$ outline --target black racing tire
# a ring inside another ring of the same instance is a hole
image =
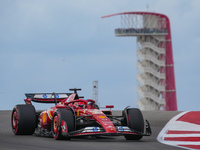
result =
[[[35,132],[36,124],[36,113],[35,109],[33,105],[29,105],[23,104],[25,105],[16,105],[13,109],[11,118],[11,122],[12,130],[15,135],[31,135]]]
[[[144,121],[143,116],[140,110],[136,108],[130,108],[132,109],[127,109],[127,124],[129,127],[130,128],[141,133],[145,132],[144,131]],[[140,135],[125,135],[125,138],[128,140],[139,140],[144,136]]]
[[[67,126],[66,132],[68,133],[75,130],[75,117],[73,111],[68,109],[57,109],[57,110],[54,114],[53,116],[51,130],[52,130],[52,134],[54,138],[54,139],[59,140],[65,139],[70,140],[70,137],[64,136],[62,134],[63,130],[62,132],[62,121],[66,122],[66,126]]]

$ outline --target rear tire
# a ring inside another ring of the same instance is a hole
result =
[[[132,109],[127,109],[127,126],[130,126],[128,127],[136,131],[143,133],[144,131],[144,121],[143,116],[140,110],[136,108],[130,108]],[[125,138],[128,140],[139,140],[144,136],[140,135],[125,135]]]
[[[33,105],[16,105],[13,110],[12,112],[11,121],[12,130],[15,135],[32,135],[34,133],[36,126],[36,113],[35,109]]]
[[[63,130],[62,123],[63,120],[66,124],[66,128],[68,129],[65,129],[66,134],[70,132],[75,130],[75,119],[74,115],[72,111],[67,109],[58,109],[54,114],[52,121],[52,127],[51,127],[53,138],[54,136],[54,139],[58,140],[65,139],[69,140],[71,138],[69,137],[63,136],[62,134]]]

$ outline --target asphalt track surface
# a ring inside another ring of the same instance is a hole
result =
[[[162,129],[169,120],[176,115],[181,112],[175,112],[153,111],[147,111],[143,112],[143,115],[150,123],[152,131],[152,135],[148,137],[144,137],[138,141],[127,141],[123,136],[103,137],[95,138],[91,137],[79,138],[74,138],[68,141],[66,140],[55,140],[49,137],[41,137],[33,135],[17,136],[12,133],[11,126],[11,111],[0,111],[0,150],[74,150],[113,150],[162,150],[177,150],[182,148],[174,147],[162,144],[157,141],[157,136]]]

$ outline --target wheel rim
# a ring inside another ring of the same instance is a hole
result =
[[[12,115],[12,123],[13,133],[16,134],[17,134],[18,128],[18,113],[16,109],[15,109]]]
[[[13,114],[12,123],[14,130],[16,128],[17,124],[17,118],[16,117],[17,115],[16,110]]]
[[[53,131],[56,135],[58,132],[58,117],[56,116],[54,117],[53,126]]]

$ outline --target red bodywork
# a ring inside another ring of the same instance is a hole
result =
[[[54,103],[55,101],[55,106],[50,108],[50,109],[40,112],[39,113],[37,119],[38,117],[38,123],[40,127],[40,130],[45,131],[51,132],[52,130],[52,123],[55,119],[53,121],[54,115],[58,109],[69,109],[73,111],[75,119],[75,131],[67,133],[66,129],[67,127],[67,122],[63,121],[61,121],[62,134],[64,135],[66,132],[66,136],[70,136],[71,137],[75,136],[96,135],[148,135],[143,133],[138,133],[138,132],[131,129],[126,125],[118,124],[113,122],[114,118],[119,122],[125,117],[121,116],[114,116],[113,117],[111,109],[111,108],[115,107],[112,105],[108,105],[104,108],[109,108],[109,110],[100,110],[98,106],[96,105],[94,100],[89,99],[85,100],[86,99],[80,99],[76,93],[66,93],[54,94],[56,93],[48,94],[44,94],[38,93],[40,94],[26,94],[27,98],[25,99],[25,103],[32,106],[31,101],[43,103]],[[78,121],[82,119],[83,118],[87,119],[85,120],[94,121],[87,126],[82,126],[81,122],[77,122],[80,124],[78,125],[76,124],[78,119]],[[121,117],[120,119],[116,119],[117,117]],[[129,122],[126,123],[130,124]],[[60,96],[63,95],[65,96]]]
[[[117,131],[114,125],[113,124],[107,116],[101,110],[94,108],[92,104],[95,104],[95,101],[90,99],[84,100],[83,99],[73,100],[75,98],[76,94],[71,94],[70,96],[62,100],[58,104],[51,108],[42,112],[41,113],[39,117],[41,128],[46,129],[51,129],[51,124],[55,111],[59,108],[66,108],[66,106],[72,107],[76,115],[77,116],[86,116],[88,115],[93,117],[90,119],[95,119],[105,130],[106,133],[117,133]],[[31,104],[26,102],[30,101],[30,99],[28,98],[24,100],[27,104]],[[112,108],[115,106],[111,105],[109,105],[105,107],[108,108]],[[112,114],[111,110],[110,112],[110,116]],[[83,133],[82,135],[86,134],[87,133]],[[109,112],[107,111],[106,111],[107,113]],[[79,135],[81,135],[80,132]]]

